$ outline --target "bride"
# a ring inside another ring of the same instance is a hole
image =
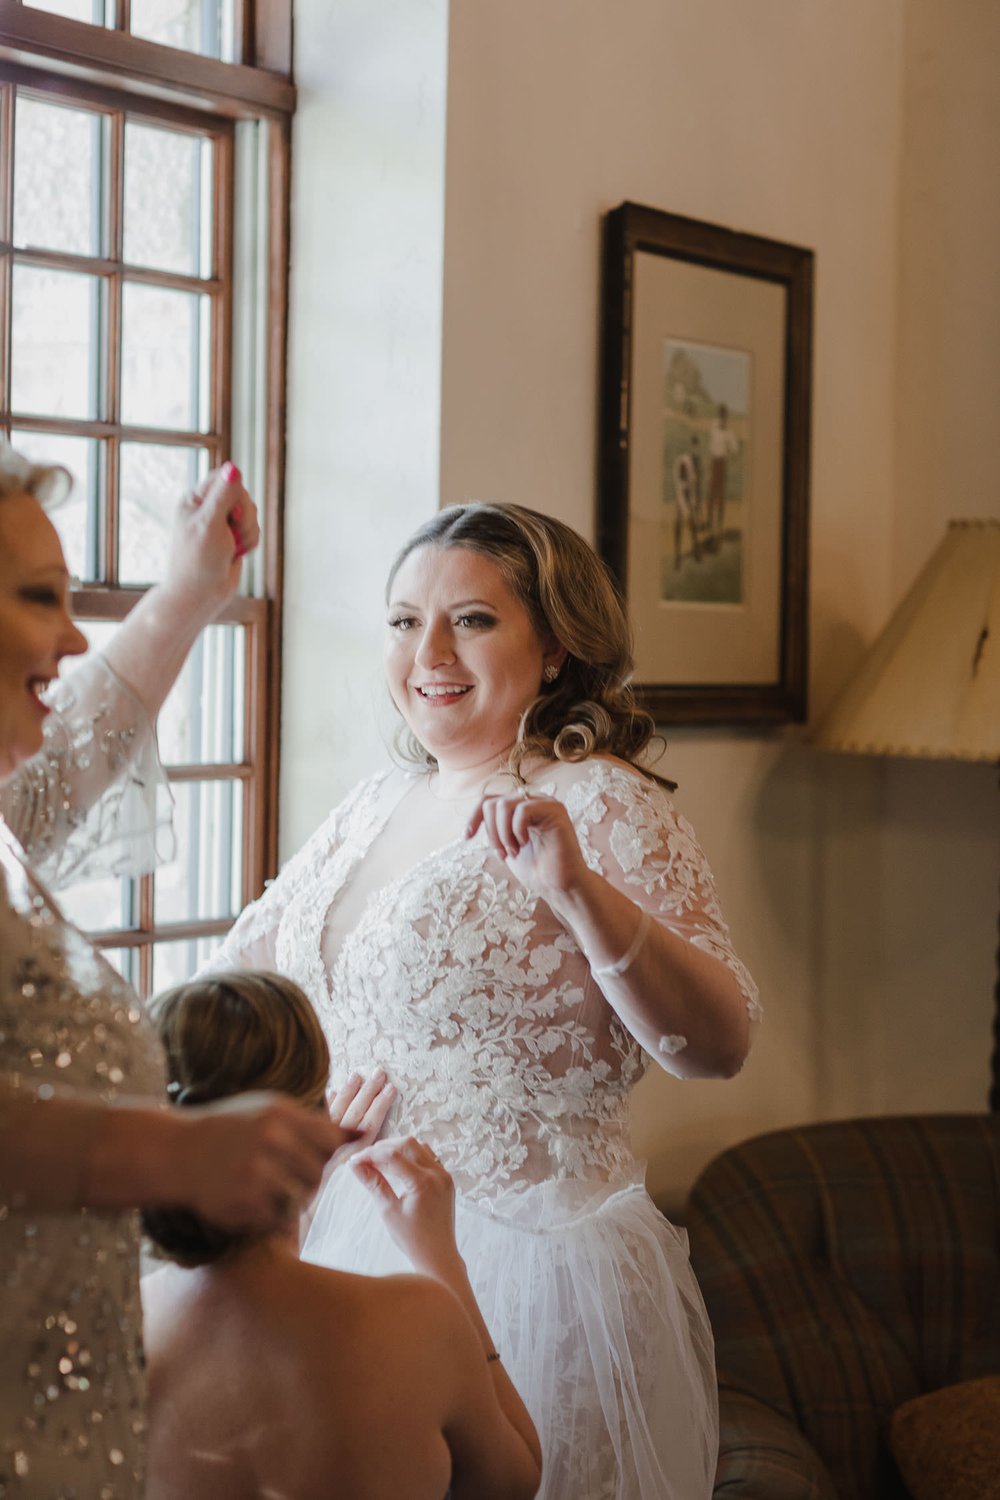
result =
[[[654,726],[627,688],[632,663],[627,619],[603,566],[580,536],[554,519],[514,505],[471,504],[443,510],[416,532],[396,559],[387,586],[386,677],[403,722],[405,769],[386,769],[354,789],[232,929],[212,967],[263,966],[286,972],[306,989],[329,1039],[335,1075],[384,1070],[398,1091],[386,1129],[428,1141],[455,1177],[458,1238],[480,1306],[540,1432],[544,1457],[543,1500],[707,1500],[712,1491],[718,1441],[712,1336],[682,1235],[664,1220],[648,1196],[629,1141],[629,1093],[651,1059],[678,1077],[732,1076],[744,1062],[757,1001],[753,981],[733,952],[705,857],[660,781],[641,766]],[[405,1268],[360,1173],[332,1175],[318,1202],[303,1251],[306,1259],[343,1270],[386,1273]]]

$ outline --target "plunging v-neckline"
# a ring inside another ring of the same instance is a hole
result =
[[[357,876],[367,858],[386,834],[393,816],[420,787],[420,776],[414,776],[411,786],[404,784],[398,796],[390,801],[363,846],[357,850],[349,868],[342,875],[325,904],[317,936],[328,999],[332,999],[337,974],[350,939],[376,905],[380,905],[394,892],[403,888],[413,879],[423,873],[432,862],[463,846],[474,847],[486,837],[482,828],[469,840],[461,833],[423,854],[404,870],[375,887],[365,896],[356,913],[352,925],[341,936],[334,951],[328,950],[326,938],[331,914],[344,893]]]

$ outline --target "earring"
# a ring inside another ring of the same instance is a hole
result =
[[[552,663],[548,663],[543,669],[542,677],[544,682],[550,684],[555,681],[559,674],[559,667]]]

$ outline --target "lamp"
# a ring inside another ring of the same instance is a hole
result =
[[[812,744],[822,749],[873,755],[1000,762],[1000,520],[950,521],[947,534],[834,705],[812,736]],[[1000,971],[996,982],[990,1109],[1000,1112]]]

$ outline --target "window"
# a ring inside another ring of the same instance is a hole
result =
[[[131,0],[123,6],[115,0],[33,0],[32,8],[55,16],[124,31],[134,36],[175,48],[230,62],[237,61],[236,7],[232,0]]]
[[[63,462],[77,480],[72,497],[55,516],[74,577],[74,609],[96,647],[163,569],[174,501],[228,456],[240,464],[262,509],[265,544],[247,571],[246,589],[199,640],[160,717],[160,746],[176,801],[178,859],[155,874],[131,881],[96,881],[68,891],[63,904],[143,994],[181,980],[200,962],[275,866],[276,848],[281,439],[287,143],[292,91],[276,72],[247,68],[258,29],[253,7],[226,0],[48,0],[0,22],[0,420],[15,446],[34,457]],[[274,4],[261,5],[263,44],[280,51]]]

